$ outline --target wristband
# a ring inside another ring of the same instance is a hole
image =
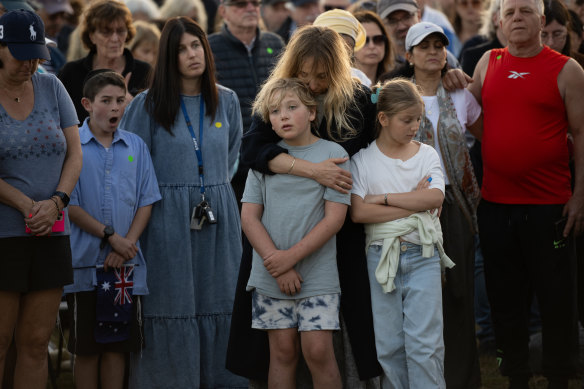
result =
[[[296,159],[297,158],[293,157],[293,160],[287,173],[288,174],[290,174],[295,164]]]
[[[57,200],[53,197],[51,197],[50,200],[52,200],[54,203],[58,212],[58,214],[62,211],[59,208]]]
[[[385,193],[384,198],[384,202],[386,206],[390,205],[388,203],[388,193]]]
[[[70,198],[66,193],[59,191],[55,191],[51,197],[57,196],[56,197],[60,198],[63,204],[64,208],[67,207],[68,204],[70,200]]]

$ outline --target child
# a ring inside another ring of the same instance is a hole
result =
[[[250,169],[242,201],[242,228],[254,248],[251,274],[246,289],[253,290],[252,305],[252,328],[267,330],[270,350],[268,384],[269,388],[295,388],[295,373],[299,355],[298,344],[299,331],[302,352],[311,373],[315,388],[341,388],[341,379],[333,350],[332,331],[339,329],[340,290],[336,262],[336,246],[335,235],[343,224],[350,199],[348,195],[325,187],[310,179],[287,174],[265,175]],[[316,115],[316,101],[306,86],[296,79],[274,79],[263,86],[254,103],[254,113],[259,113],[266,122],[270,122],[277,135],[282,139],[277,145],[287,149],[291,156],[316,163],[331,158],[341,158],[348,155],[340,145],[317,138],[310,130]],[[294,169],[295,158],[287,173]],[[347,170],[348,161],[340,166]]]
[[[72,324],[68,346],[69,351],[76,355],[74,377],[77,388],[98,387],[98,370],[101,374],[101,388],[122,388],[124,380],[125,353],[139,351],[141,347],[140,301],[137,296],[147,294],[146,277],[146,264],[139,247],[138,239],[149,220],[152,204],[161,198],[149,153],[145,144],[139,136],[117,128],[125,109],[126,86],[122,76],[112,71],[99,70],[90,73],[84,86],[82,104],[89,114],[79,131],[83,153],[83,168],[78,182],[70,198],[71,242],[75,283],[65,288]]]
[[[377,139],[352,157],[351,166],[354,181],[351,200],[351,216],[354,222],[365,223],[368,274],[369,274],[375,336],[378,359],[384,371],[382,388],[445,388],[443,366],[444,356],[441,296],[441,263],[449,267],[454,265],[442,250],[442,234],[438,218],[432,210],[440,207],[444,198],[445,185],[438,155],[432,147],[412,140],[418,129],[424,106],[419,92],[411,82],[399,79],[388,82],[378,89],[372,100],[377,100]]]
[[[132,23],[136,29],[136,34],[129,46],[129,48],[134,58],[148,63],[154,68],[158,52],[160,36],[160,31],[154,23],[139,20]]]

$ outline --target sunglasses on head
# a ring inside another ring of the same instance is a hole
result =
[[[259,7],[260,5],[260,1],[256,0],[243,0],[241,1],[235,1],[225,2],[224,4],[227,6],[234,6],[238,8],[246,8],[248,4],[250,4],[255,7]]]
[[[323,7],[325,11],[330,11],[336,9],[340,9],[344,10],[346,8],[342,6],[328,5],[324,5]]]
[[[371,41],[372,41],[374,45],[381,45],[386,43],[387,38],[383,35],[379,34],[381,35],[367,36],[366,39],[365,44],[367,45]]]

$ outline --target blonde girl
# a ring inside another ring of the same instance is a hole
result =
[[[443,365],[444,355],[441,295],[441,263],[447,267],[454,266],[442,250],[442,236],[438,217],[433,210],[440,207],[444,198],[444,179],[436,151],[431,147],[413,140],[418,129],[424,108],[420,93],[411,82],[398,78],[379,87],[373,97],[377,102],[377,139],[351,158],[351,168],[354,182],[351,199],[351,217],[355,223],[365,223],[367,258],[377,355],[383,369],[382,388],[445,388]]]

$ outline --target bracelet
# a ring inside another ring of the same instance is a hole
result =
[[[388,193],[385,193],[384,198],[384,202],[386,206],[390,205],[388,203]]]
[[[50,200],[52,200],[54,203],[58,212],[58,214],[62,211],[60,210],[57,202],[55,198],[53,197],[51,197]]]
[[[287,173],[288,174],[290,174],[295,164],[296,159],[297,158],[293,157],[293,160]]]

